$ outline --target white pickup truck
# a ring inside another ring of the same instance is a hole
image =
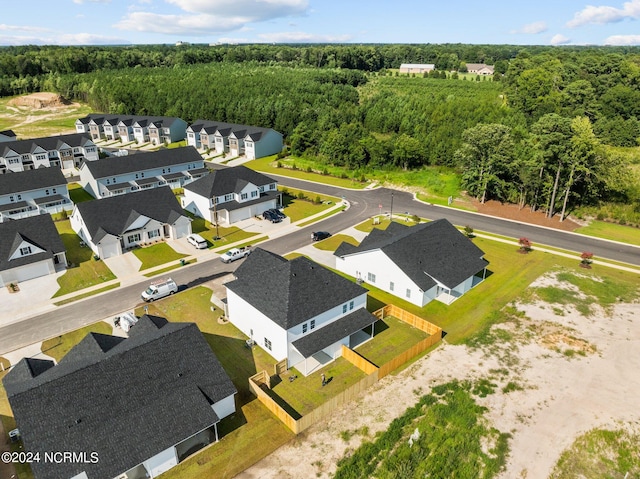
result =
[[[235,248],[231,249],[225,253],[220,257],[221,261],[225,263],[229,263],[234,261],[245,257],[249,255],[251,251],[248,246],[247,247]]]

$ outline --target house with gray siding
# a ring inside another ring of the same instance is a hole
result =
[[[112,141],[119,140],[123,143],[150,143],[156,145],[166,144],[185,140],[187,124],[183,119],[175,117],[96,114],[91,114],[77,120],[75,124],[77,133],[90,133],[92,140],[107,140]]]

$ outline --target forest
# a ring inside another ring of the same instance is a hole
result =
[[[255,45],[92,47],[0,47],[0,96],[9,96],[36,91],[54,91],[70,99],[86,102],[96,111],[109,113],[176,116],[190,122],[201,118],[271,127],[283,133],[290,154],[363,174],[372,169],[415,170],[437,166],[455,168],[467,192],[481,201],[496,199],[562,216],[586,207],[625,222],[640,222],[639,166],[636,151],[640,134],[640,47],[530,47],[502,45]],[[427,75],[398,75],[399,63],[435,63],[436,70]],[[495,65],[493,78],[462,74],[466,64],[479,62]]]

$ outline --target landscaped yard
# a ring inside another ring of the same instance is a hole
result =
[[[640,245],[640,228],[631,227],[602,221],[592,221],[589,225],[578,228],[575,232],[581,234],[627,243],[634,245]],[[597,252],[594,253],[597,258]]]
[[[387,316],[382,320],[375,323],[374,332],[374,336],[371,340],[356,348],[358,353],[374,364],[379,367],[385,364],[424,339],[428,337],[427,333],[391,316]]]
[[[251,238],[259,234],[254,232],[248,232],[234,226],[225,227],[219,226],[217,228],[209,222],[205,220],[187,212],[188,216],[193,220],[191,224],[193,233],[197,233],[207,240],[210,248],[223,246],[226,244],[231,244]],[[220,239],[214,239],[218,233]]]
[[[174,250],[164,242],[162,242],[149,246],[132,250],[132,252],[142,263],[140,269],[140,271],[181,259],[187,256],[187,255],[179,253]]]
[[[359,242],[354,238],[350,236],[341,234],[338,234],[321,241],[315,242],[313,244],[314,247],[323,250],[331,251],[335,251],[342,242],[346,242],[355,246],[359,246]]]
[[[278,187],[283,193],[283,199],[284,213],[290,218],[291,222],[295,222],[329,209],[342,199],[325,195],[319,195],[314,192],[285,187]]]
[[[93,196],[83,189],[80,184],[76,183],[72,183],[68,185],[69,194],[71,201],[75,204],[82,202],[94,200]]]
[[[61,276],[57,280],[60,288],[52,297],[57,297],[89,287],[97,284],[115,279],[115,276],[103,261],[93,259],[93,252],[88,246],[80,247],[80,239],[71,228],[69,219],[55,223],[66,249],[66,255],[67,261],[73,265]]]
[[[112,334],[113,331],[111,326],[105,322],[98,322],[54,338],[44,341],[41,346],[41,351],[45,354],[54,358],[58,362],[76,345],[90,332],[94,332],[104,334]]]

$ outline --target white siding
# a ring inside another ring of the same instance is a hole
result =
[[[178,460],[174,446],[173,446],[159,453],[147,460],[143,462],[143,464],[152,477],[156,477],[178,464]]]
[[[235,403],[235,395],[231,395],[215,403],[211,406],[214,411],[220,419],[222,419],[236,412]]]
[[[0,282],[3,286],[13,282],[19,282],[24,281],[54,273],[56,271],[52,260],[48,259],[39,262],[26,265],[0,272]]]

